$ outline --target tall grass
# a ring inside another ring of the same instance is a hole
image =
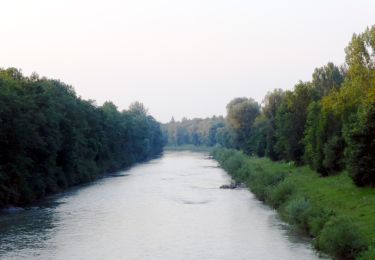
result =
[[[245,183],[258,199],[277,209],[283,219],[313,238],[315,248],[330,255],[336,259],[374,259],[375,251],[375,190],[367,188],[357,188],[344,171],[339,175],[322,178],[307,167],[300,167],[284,162],[273,162],[265,158],[250,157],[237,150],[218,148],[213,151],[213,156],[235,181]]]

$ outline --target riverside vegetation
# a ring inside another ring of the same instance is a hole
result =
[[[276,89],[268,94],[261,105],[251,98],[236,98],[227,105],[227,116],[202,119],[183,119],[180,123],[174,120],[161,126],[147,111],[141,103],[136,102],[121,113],[111,101],[97,107],[93,101],[80,99],[70,86],[56,80],[41,78],[36,74],[26,77],[17,69],[0,69],[0,207],[26,204],[74,185],[94,180],[105,172],[114,171],[151,157],[161,152],[165,143],[171,146],[189,145],[213,147],[217,145],[223,147],[214,151],[214,156],[235,180],[245,182],[257,197],[278,210],[283,218],[313,237],[316,248],[338,259],[375,259],[375,190],[375,25],[358,34],[354,34],[346,50],[346,63],[340,66],[330,63],[314,70],[311,81],[305,82],[299,81],[292,90]]]
[[[104,173],[115,171],[151,157],[162,152],[163,143],[160,125],[153,117],[148,114],[144,106],[138,102],[132,104],[129,109],[120,112],[113,103],[107,102],[98,107],[93,101],[80,99],[75,93],[73,88],[59,81],[40,77],[36,74],[26,77],[16,68],[0,69],[0,207],[24,205],[48,195],[62,190],[68,187],[96,179]]]
[[[278,211],[283,219],[293,225],[298,230],[314,238],[313,243],[316,248],[338,259],[374,259],[375,255],[374,245],[375,223],[375,190],[371,188],[357,188],[351,181],[346,171],[338,175],[321,178],[312,170],[305,166],[298,167],[286,162],[272,162],[269,158],[250,157],[237,150],[221,148],[216,148],[213,153],[214,157],[220,164],[233,178],[237,182],[243,182],[248,186],[258,199],[265,202]]]
[[[299,229],[314,237],[314,244],[316,248],[338,259],[375,259],[375,177],[375,25],[358,34],[354,34],[346,50],[346,63],[340,66],[330,63],[314,70],[311,81],[305,82],[299,81],[292,90],[277,89],[267,94],[261,105],[251,98],[236,98],[227,105],[227,116],[202,119],[184,119],[180,122],[172,121],[163,125],[163,134],[166,144],[174,146],[187,144],[224,147],[214,151],[214,156],[235,180],[245,182],[259,199],[268,203],[279,211],[282,217]]]

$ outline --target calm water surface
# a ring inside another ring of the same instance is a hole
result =
[[[128,259],[161,259],[165,260],[192,259],[216,259],[236,260],[243,259],[314,259],[318,258],[311,248],[310,242],[294,236],[283,223],[279,221],[275,212],[256,200],[247,189],[223,190],[218,187],[231,181],[228,175],[203,153],[183,152],[166,152],[163,157],[134,167],[115,176],[106,178],[48,199],[42,205],[15,213],[0,214],[0,259]]]

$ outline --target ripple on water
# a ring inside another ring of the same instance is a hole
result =
[[[213,200],[204,200],[198,201],[186,200],[182,200],[180,201],[184,204],[192,205],[207,204],[211,202]]]
[[[230,182],[230,177],[204,154],[185,152],[170,152],[150,163],[140,164],[126,171],[116,174],[112,177],[132,176],[128,178],[104,178],[98,181],[72,189],[62,194],[51,197],[39,204],[37,208],[0,216],[0,259],[15,259],[60,260],[71,259],[94,260],[100,259],[117,260],[123,259],[134,260],[162,259],[167,260],[191,260],[202,259],[209,260],[228,259],[232,260],[259,259],[283,260],[296,259],[312,260],[318,258],[311,248],[310,241],[304,241],[298,235],[294,238],[279,220],[275,212],[257,200],[246,189],[224,190],[219,189],[220,185]]]

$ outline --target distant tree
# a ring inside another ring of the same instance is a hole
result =
[[[226,127],[219,128],[216,135],[217,143],[224,147],[231,148],[236,148],[236,137],[235,132],[228,126],[224,126]]]
[[[282,159],[294,161],[301,165],[302,161],[302,157],[304,153],[304,148],[302,140],[304,136],[305,127],[307,118],[307,110],[309,105],[312,100],[312,87],[310,83],[299,82],[295,87],[294,92],[288,91],[286,93],[282,103],[277,111],[276,120],[276,133],[277,141],[275,147],[276,152],[281,155]]]
[[[345,75],[345,71],[342,67],[341,69],[330,62],[326,65],[320,68],[316,68],[312,76],[312,85],[313,85],[315,89],[317,94],[317,98],[320,99],[325,96],[326,96],[331,93],[330,92],[334,90],[338,90],[341,86],[344,80]]]
[[[163,129],[164,135],[168,141],[167,144],[172,146],[188,144],[198,145],[213,146],[218,143],[217,134],[219,130],[225,126],[225,121],[223,117],[211,117],[213,118],[199,119],[191,119],[183,118],[183,120],[179,122],[172,120],[168,123],[163,125]]]
[[[267,143],[267,131],[270,127],[269,124],[270,124],[269,120],[265,117],[265,114],[259,114],[255,119],[252,127],[252,131],[251,135],[249,139],[250,146],[253,153],[260,157],[262,157],[266,155]]]
[[[275,89],[273,92],[269,92],[264,99],[263,104],[264,102],[263,113],[267,121],[267,127],[265,130],[265,135],[266,141],[265,139],[266,144],[265,153],[270,159],[275,160],[280,159],[280,154],[276,153],[275,147],[277,139],[276,132],[276,120],[277,112],[282,103],[285,94],[283,90],[279,89]]]
[[[251,147],[249,140],[252,133],[252,127],[256,117],[260,114],[260,106],[257,102],[250,98],[236,98],[230,102],[227,106],[227,119],[230,126],[236,134],[236,146],[237,146],[244,151],[249,154],[254,152]]]
[[[148,110],[144,105],[143,103],[137,101],[133,103],[129,106],[129,112],[132,113],[137,114],[143,116],[147,116],[148,114]]]

